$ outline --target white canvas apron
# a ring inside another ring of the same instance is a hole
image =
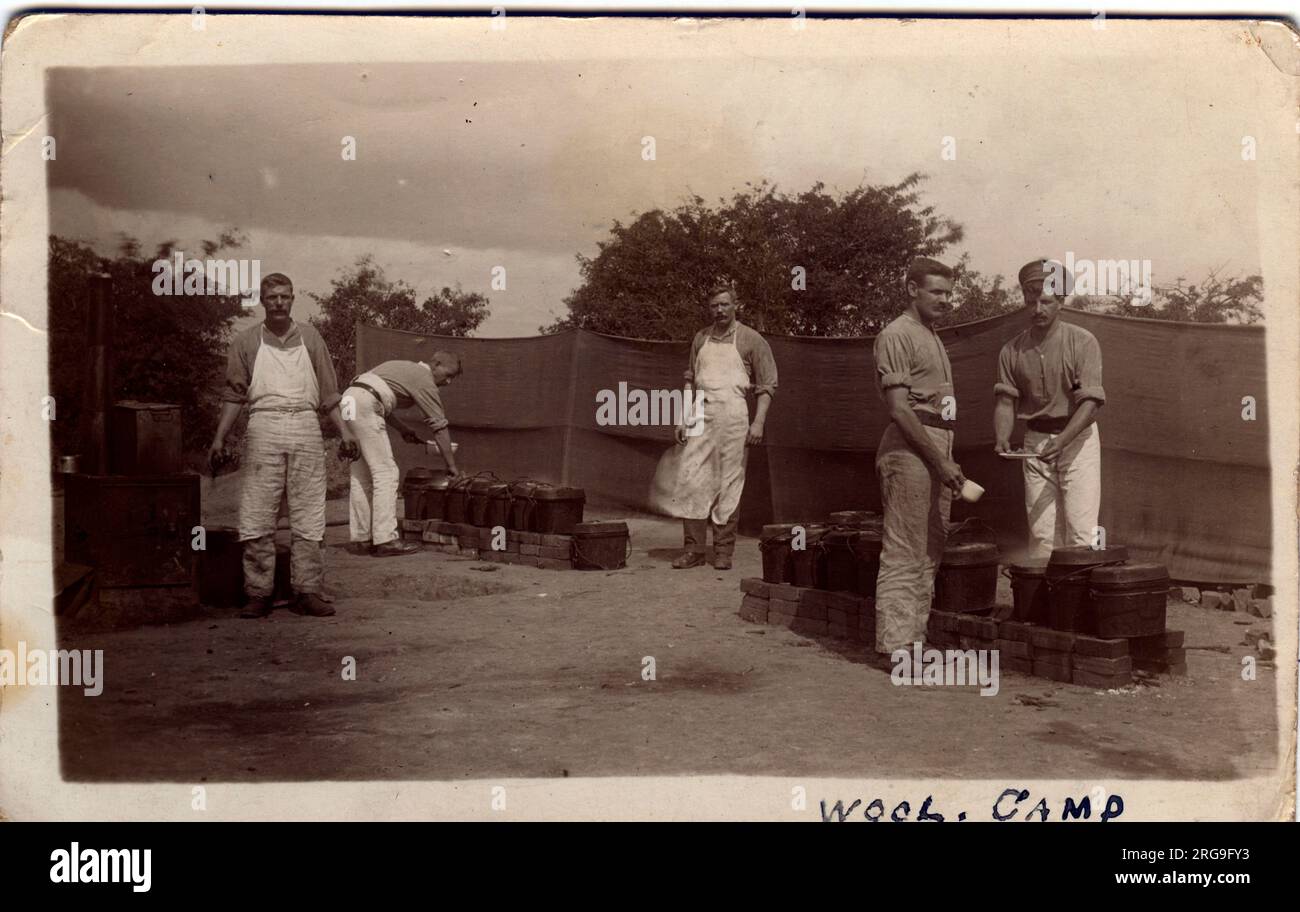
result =
[[[270,408],[293,407],[314,411],[319,405],[319,391],[315,371],[305,344],[285,349],[266,345],[263,337],[256,356],[248,393],[251,410]]]
[[[687,438],[682,455],[674,500],[674,514],[687,519],[710,518],[715,525],[724,525],[737,510],[743,491],[749,418],[746,394],[751,384],[734,336],[728,343],[707,339],[698,353],[694,381],[695,389],[703,396],[703,431],[697,436]]]
[[[319,390],[315,372],[305,344],[283,350],[260,342],[248,391],[250,407],[246,444],[246,471],[240,513],[240,538],[245,540],[273,533],[287,484],[291,523],[297,529],[315,531],[317,525],[324,529],[324,497],[317,506],[315,497],[294,496],[303,488],[315,488],[316,461],[323,476],[323,455],[321,435],[315,411],[319,403]]]

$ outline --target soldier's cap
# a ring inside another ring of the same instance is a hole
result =
[[[1070,271],[1060,262],[1046,258],[1039,258],[1026,263],[1018,272],[1018,282],[1022,288],[1037,285],[1049,284],[1048,293],[1059,295],[1067,295],[1073,292],[1074,278]]]

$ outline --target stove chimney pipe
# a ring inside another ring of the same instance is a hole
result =
[[[113,326],[114,309],[111,294],[112,278],[107,272],[101,272],[91,276],[86,325],[86,357],[89,368],[84,389],[81,432],[84,461],[82,471],[88,474],[105,475],[109,473],[108,423],[112,408]]]

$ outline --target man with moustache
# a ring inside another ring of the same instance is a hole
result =
[[[675,570],[705,565],[708,530],[713,529],[714,569],[731,570],[735,544],[739,507],[745,479],[746,446],[762,442],[766,416],[777,385],[777,368],[769,345],[757,331],[737,321],[738,296],[733,281],[721,278],[708,288],[706,309],[712,323],[695,333],[686,375],[685,412],[699,399],[703,413],[676,429],[676,441],[683,446],[674,502],[683,519],[685,552],[671,563]],[[751,396],[757,399],[752,422],[747,404]]]
[[[1029,327],[1005,345],[999,355],[994,422],[996,452],[1011,452],[1010,438],[1017,418],[1027,421],[1024,449],[1038,453],[1038,459],[1024,459],[1023,472],[1031,557],[1048,557],[1054,548],[1092,545],[1100,507],[1100,439],[1095,420],[1098,409],[1105,403],[1101,351],[1096,337],[1084,328],[1058,319],[1073,289],[1073,278],[1060,262],[1036,258],[1019,271],[1019,281],[1029,317]]]
[[[873,348],[878,386],[890,419],[878,447],[876,465],[883,505],[882,547],[876,593],[876,652],[888,655],[923,640],[927,626],[937,568],[942,558],[952,497],[965,482],[959,465],[952,460],[955,417],[951,364],[933,324],[948,308],[954,274],[948,266],[927,257],[915,257],[904,277],[909,306],[878,335]]]
[[[239,616],[253,619],[270,614],[275,568],[275,531],[281,499],[287,493],[291,531],[291,584],[298,597],[296,610],[312,616],[332,616],[336,611],[322,599],[323,561],[321,546],[325,527],[326,473],[318,412],[327,412],[343,437],[342,453],[357,452],[356,437],[341,417],[335,370],[324,340],[312,325],[292,321],[293,285],[287,276],[275,272],[260,281],[260,299],[265,311],[264,321],[238,334],[230,344],[220,420],[208,453],[214,473],[225,457],[224,440],[245,403],[250,409],[245,441],[243,487],[239,511],[239,538],[243,545],[244,585],[248,600]]]

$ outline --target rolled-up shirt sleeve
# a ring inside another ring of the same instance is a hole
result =
[[[889,332],[882,332],[876,339],[873,349],[879,387],[882,394],[893,387],[911,387],[911,365],[912,359],[907,340],[900,334]]]
[[[319,411],[327,412],[340,402],[340,397],[335,369],[326,344],[318,332],[313,329],[309,332],[303,331],[303,343],[307,347],[316,375],[320,400]]]
[[[694,369],[697,357],[704,340],[704,332],[697,332],[693,339],[688,360],[688,365],[683,375],[686,383],[694,384],[695,375]]]
[[[249,347],[245,342],[245,336],[236,336],[229,346],[224,384],[221,395],[221,401],[243,405],[247,402],[248,389],[251,382],[252,364],[249,354]]]
[[[766,395],[774,397],[778,382],[778,373],[774,357],[769,344],[756,330],[746,335],[748,352],[748,361],[751,368],[753,380],[753,392],[757,395]]]
[[[995,385],[995,394],[1016,399],[1020,399],[1020,391],[1016,385],[1014,373],[1015,353],[1012,344],[1006,344],[1000,351],[998,362],[998,373]]]
[[[1106,399],[1102,381],[1102,360],[1100,346],[1094,335],[1089,334],[1078,339],[1075,346],[1072,383],[1070,392],[1071,400],[1076,406],[1089,399],[1096,401],[1100,405],[1104,404]]]
[[[424,421],[434,433],[447,428],[449,424],[436,386],[432,382],[427,386],[412,391],[412,398],[415,404],[425,416]]]

